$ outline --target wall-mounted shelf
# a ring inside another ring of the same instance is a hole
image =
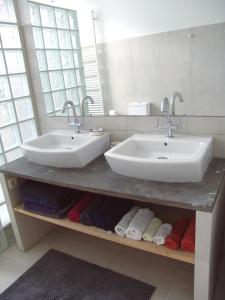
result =
[[[14,211],[21,214],[38,219],[60,226],[80,232],[86,234],[100,238],[117,243],[123,245],[141,250],[163,256],[171,258],[177,260],[192,264],[194,264],[195,258],[195,254],[193,253],[187,252],[180,250],[175,251],[167,248],[163,246],[158,246],[152,243],[144,241],[136,241],[125,238],[121,238],[121,237],[114,233],[108,233],[101,229],[95,227],[87,226],[77,223],[71,222],[68,218],[60,219],[56,219],[44,216],[31,212],[24,210],[23,205],[18,206],[14,207]]]

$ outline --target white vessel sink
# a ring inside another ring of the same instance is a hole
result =
[[[98,136],[92,136],[88,133],[80,133],[76,134],[71,130],[57,130],[41,136],[21,145],[25,155],[29,160],[38,164],[55,167],[68,168],[79,168],[83,167],[96,158],[102,154],[110,148],[110,138],[108,133]]]
[[[134,135],[108,151],[105,155],[107,161],[114,172],[127,176],[149,180],[167,182],[200,182],[213,156],[213,137],[199,137],[189,136],[169,138],[159,135]]]

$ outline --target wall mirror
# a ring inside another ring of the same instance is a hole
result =
[[[49,6],[42,6],[42,3],[49,4],[51,0],[40,0],[40,5],[30,2],[30,11],[46,109],[46,113],[51,116],[61,115],[61,108],[63,101],[72,100],[76,106],[77,113],[80,114],[82,99],[87,95],[93,97],[95,103],[86,105],[86,114],[94,116],[109,115],[110,111],[119,115],[130,115],[130,103],[151,103],[150,115],[160,115],[160,102],[165,97],[170,98],[173,93],[177,91],[182,92],[184,103],[176,103],[176,115],[212,116],[225,116],[225,4],[218,0],[215,12],[210,9],[210,0],[198,5],[195,1],[175,1],[168,3],[161,0],[157,2],[144,0],[138,1],[101,0],[69,1],[51,1],[51,5],[58,6],[64,6],[64,8],[56,8]]]

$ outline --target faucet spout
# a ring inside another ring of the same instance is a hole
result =
[[[62,113],[65,113],[67,107],[68,110],[69,106],[70,106],[72,110],[73,114],[73,117],[74,121],[72,125],[74,125],[75,129],[76,134],[77,133],[80,133],[80,128],[81,124],[79,122],[76,112],[75,106],[73,102],[71,101],[67,101],[63,104]],[[70,126],[70,123],[69,124]]]
[[[169,101],[167,97],[165,97],[161,102],[161,112],[166,113],[166,120],[165,125],[161,125],[160,124],[159,129],[165,129],[167,139],[168,138],[172,138],[173,136],[173,131],[174,129],[178,129],[178,127],[177,125],[173,125],[171,121],[170,114],[170,105]]]
[[[171,97],[170,105],[171,109],[171,115],[175,115],[175,101],[177,97],[178,99],[181,103],[184,101],[182,94],[179,92],[175,92]]]
[[[85,129],[85,121],[84,117],[85,115],[85,111],[84,107],[85,103],[89,101],[91,104],[94,104],[94,101],[92,97],[91,96],[87,96],[83,98],[82,101],[82,121],[83,129]]]

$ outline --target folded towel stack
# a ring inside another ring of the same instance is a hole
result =
[[[66,189],[61,187],[35,182],[29,181],[24,184],[21,188],[20,192],[23,203],[25,209],[31,211],[47,216],[55,218],[61,218],[65,217],[68,211],[80,197],[81,193],[77,191],[70,189]]]
[[[172,231],[167,237],[165,242],[165,246],[168,248],[175,250],[176,250],[180,247],[181,241],[187,229],[190,222],[188,218],[181,218],[181,219],[177,221]]]
[[[181,242],[181,248],[185,251],[194,252],[195,250],[195,220],[195,216],[193,216],[184,236]]]
[[[156,217],[152,219],[150,223],[147,227],[143,235],[143,239],[150,242],[153,242],[153,238],[155,235],[157,231],[162,223],[162,222],[158,217],[157,219]]]
[[[131,221],[126,231],[126,237],[130,239],[137,240],[141,240],[144,232],[150,222],[154,216],[154,213],[147,208],[141,209],[143,208],[140,208],[135,215]]]
[[[171,233],[172,229],[172,225],[167,223],[162,223],[164,224],[161,224],[159,228],[153,238],[153,242],[158,245],[163,245],[165,244],[165,240],[167,236]]]

